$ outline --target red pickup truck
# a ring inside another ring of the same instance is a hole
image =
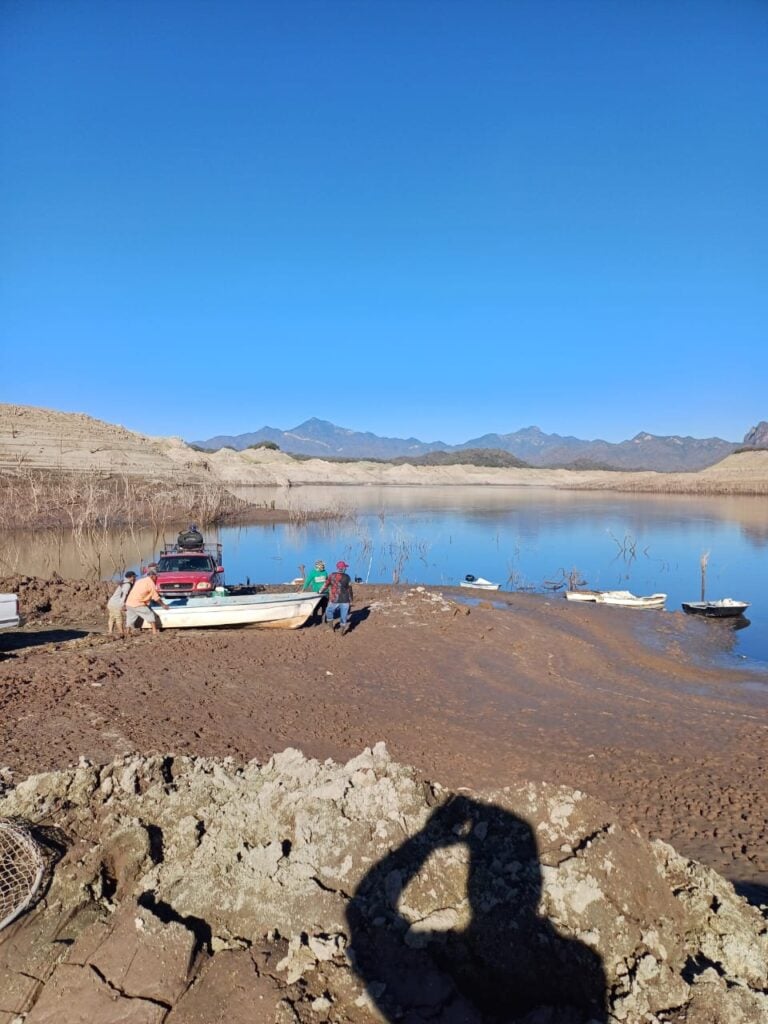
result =
[[[161,551],[157,564],[158,588],[163,597],[168,598],[187,596],[204,596],[213,592],[216,587],[224,586],[224,569],[221,564],[222,552],[222,544],[202,544],[196,549],[179,549],[179,545],[165,545]]]

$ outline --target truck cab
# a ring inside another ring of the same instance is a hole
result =
[[[197,596],[205,596],[213,593],[216,587],[224,586],[224,569],[221,563],[222,548],[220,544],[201,544],[197,549],[179,549],[179,545],[164,545],[157,562],[157,584],[160,594],[165,598]]]

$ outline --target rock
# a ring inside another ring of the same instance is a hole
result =
[[[204,966],[194,984],[182,997],[167,1018],[167,1024],[252,1024],[256,1021],[274,1021],[281,996],[272,977],[260,975],[250,951],[219,953]]]
[[[124,993],[131,998],[139,998],[172,1006],[188,986],[190,970],[193,964],[198,946],[197,938],[191,929],[176,921],[163,922],[153,913],[126,900],[111,918],[109,933],[89,957],[87,962],[111,987]]]
[[[50,982],[46,985],[34,1007],[24,1020],[26,1024],[119,1024],[161,1024],[167,1012],[166,1008],[142,999],[128,998],[113,989],[89,967],[60,964],[56,969]]]

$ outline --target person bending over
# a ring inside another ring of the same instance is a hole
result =
[[[126,600],[126,627],[131,628],[142,620],[150,623],[153,635],[159,632],[159,620],[157,614],[150,606],[152,601],[166,608],[166,603],[161,597],[157,588],[157,570],[150,566],[146,575],[134,584]]]

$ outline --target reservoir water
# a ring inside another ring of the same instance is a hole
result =
[[[747,627],[728,631],[734,654],[768,664],[768,506],[766,498],[629,495],[488,486],[436,488],[418,487],[307,487],[287,489],[245,488],[237,493],[250,501],[293,511],[293,522],[276,525],[224,527],[210,535],[222,542],[228,582],[287,583],[320,557],[331,567],[341,558],[350,564],[350,574],[369,582],[456,585],[469,573],[500,583],[503,590],[549,591],[572,575],[593,589],[627,589],[639,595],[662,591],[668,593],[667,610],[678,611],[682,602],[700,599],[702,554],[709,552],[705,595],[710,599],[729,597],[750,602]],[[16,564],[4,568],[45,575],[54,569],[68,576],[110,574],[151,557],[157,541],[148,531],[106,538],[98,552],[79,550],[71,537],[14,536],[11,544]],[[331,511],[336,517],[320,521],[307,520],[305,512]]]

